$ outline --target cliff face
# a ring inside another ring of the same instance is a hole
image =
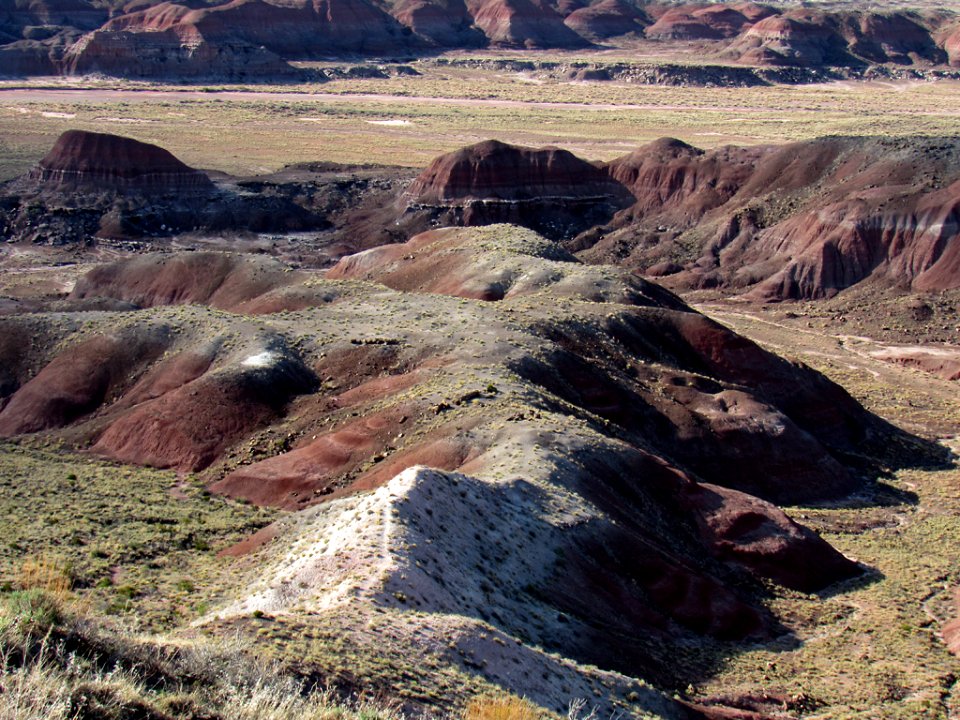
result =
[[[129,138],[112,135],[75,130],[62,133],[52,149],[40,162],[31,174],[32,178],[51,188],[74,188],[136,190],[163,190],[180,191],[212,188],[212,184],[205,174],[184,164],[163,148]]]

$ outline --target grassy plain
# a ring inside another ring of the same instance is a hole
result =
[[[169,629],[191,620],[207,610],[229,584],[231,564],[215,557],[217,552],[267,524],[277,513],[209,495],[199,482],[190,477],[179,478],[172,472],[114,465],[88,456],[2,443],[0,447],[0,512],[4,519],[3,543],[0,547],[0,587],[16,587],[20,582],[25,562],[53,563],[64,571],[71,586],[91,614],[121,617],[126,625],[143,630]]]
[[[312,85],[191,87],[150,85],[119,81],[76,79],[0,83],[0,181],[24,172],[49,150],[58,134],[70,127],[117,133],[160,144],[191,165],[238,174],[266,173],[292,162],[326,161],[423,167],[438,154],[491,137],[527,145],[556,144],[590,159],[609,160],[659,136],[672,135],[703,148],[726,144],[780,143],[830,134],[895,135],[955,135],[960,128],[960,81],[880,82],[746,88],[648,86],[614,82],[565,82],[536,75],[444,66],[431,61],[414,62],[420,76],[339,80]]]

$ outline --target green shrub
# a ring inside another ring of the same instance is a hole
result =
[[[43,589],[34,588],[26,590],[14,591],[3,598],[0,614],[0,632],[7,630],[15,630],[33,633],[42,633],[61,623],[64,617],[62,605],[55,595]]]

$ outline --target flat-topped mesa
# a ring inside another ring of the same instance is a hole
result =
[[[70,129],[60,136],[52,149],[30,173],[30,177],[49,187],[69,189],[102,189],[148,191],[197,191],[212,188],[212,184],[207,175],[186,165],[165,149],[126,137]]]
[[[595,165],[559,148],[549,147],[538,149],[513,146],[494,140],[488,140],[438,157],[410,185],[402,199],[408,213],[432,212],[437,223],[448,225],[483,225],[501,222],[509,222],[529,227],[553,239],[572,236],[591,226],[607,222],[619,210],[633,204],[634,200],[628,189]]]

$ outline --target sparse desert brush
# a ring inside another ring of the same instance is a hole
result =
[[[15,632],[27,634],[43,634],[63,620],[64,614],[63,606],[56,596],[41,589],[36,588],[27,590],[14,591],[0,601],[0,634]]]
[[[77,716],[71,709],[69,698],[69,687],[66,677],[60,673],[46,660],[45,650],[37,660],[17,666],[12,662],[11,648],[5,643],[0,651],[0,718],[15,720],[67,720]]]
[[[540,720],[542,714],[535,705],[526,699],[512,695],[498,695],[496,696],[482,696],[474,698],[467,707],[464,713],[464,720]]]

